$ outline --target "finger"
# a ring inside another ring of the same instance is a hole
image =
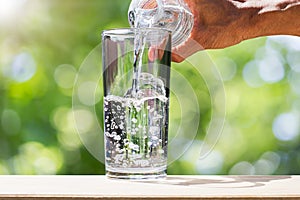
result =
[[[151,62],[154,62],[156,60],[161,60],[163,57],[166,50],[167,40],[165,39],[158,45],[152,45],[149,49],[148,53],[148,57]]]
[[[201,45],[191,38],[190,37],[187,41],[180,45],[172,49],[172,61],[177,62],[179,63],[183,61],[190,56],[199,51],[204,49]]]
[[[150,46],[148,53],[148,57],[151,62],[154,62],[156,60],[161,60],[164,54],[164,51],[162,49],[158,49],[157,47],[152,46],[151,48]]]

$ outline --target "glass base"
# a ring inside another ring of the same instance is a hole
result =
[[[158,179],[165,178],[167,175],[165,168],[164,170],[156,172],[122,172],[110,171],[106,171],[106,175],[108,178],[119,179],[133,179],[137,180],[144,179]]]

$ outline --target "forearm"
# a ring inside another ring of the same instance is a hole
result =
[[[191,9],[194,14],[195,20],[194,28],[192,32],[191,38],[198,42],[206,49],[222,48],[236,44],[244,40],[261,36],[284,34],[287,35],[295,35],[300,36],[300,0],[185,0],[185,1]]]
[[[194,27],[190,36],[184,45],[177,47],[173,50],[173,60],[179,62],[196,52],[205,49],[216,49],[225,48],[239,43],[245,40],[261,36],[278,35],[293,35],[300,36],[300,0],[184,0],[194,14]]]
[[[248,21],[245,21],[245,29],[241,28],[242,33],[240,34],[245,34],[243,39],[248,39],[260,36],[277,35],[293,35],[300,36],[300,0],[260,0],[262,1],[254,0],[250,0],[238,4],[237,7],[249,15],[248,17]]]

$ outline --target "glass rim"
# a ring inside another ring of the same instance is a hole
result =
[[[139,31],[143,31],[141,32],[148,31],[154,31],[161,32],[165,33],[172,34],[172,31],[162,28],[153,27],[149,28],[118,28],[103,30],[102,32],[102,36],[112,36],[129,35],[135,35],[133,34]]]

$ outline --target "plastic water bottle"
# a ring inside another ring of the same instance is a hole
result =
[[[183,0],[132,0],[129,8],[128,15],[128,19],[131,27],[136,28],[152,28],[150,27],[163,28],[172,31],[172,42],[173,48],[181,44],[188,39],[194,24],[193,15],[188,7]]]

